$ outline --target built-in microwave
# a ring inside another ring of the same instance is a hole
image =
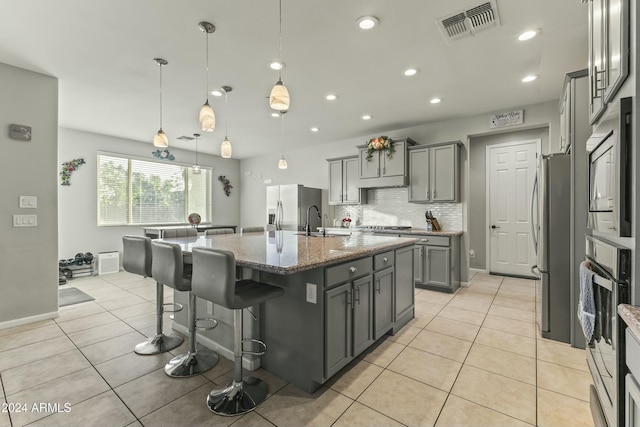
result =
[[[624,98],[619,101],[618,110],[613,117],[601,122],[587,141],[587,150],[589,154],[589,186],[588,228],[607,235],[622,237],[631,237],[631,197],[632,171],[631,167],[632,131],[632,98]]]

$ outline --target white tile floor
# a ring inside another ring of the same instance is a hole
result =
[[[167,378],[162,368],[172,355],[184,352],[186,343],[169,354],[138,356],[133,351],[134,345],[155,332],[155,282],[122,272],[98,277],[75,278],[68,283],[93,296],[96,300],[61,308],[59,318],[0,331],[0,380],[4,413],[0,411],[0,427],[38,426],[306,426],[592,426],[588,400],[589,377],[585,351],[539,337],[535,325],[535,295],[533,281],[476,274],[469,288],[461,288],[454,295],[416,289],[416,317],[395,336],[386,336],[376,346],[360,356],[311,396],[262,369],[254,373],[270,385],[270,397],[252,413],[239,417],[220,417],[210,413],[204,399],[213,387],[229,382],[233,363],[224,359],[208,373],[189,379]],[[171,291],[166,292],[165,301],[172,301]],[[170,319],[166,319],[165,332],[170,330]]]

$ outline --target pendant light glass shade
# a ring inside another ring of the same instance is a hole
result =
[[[206,100],[200,109],[199,118],[200,129],[205,132],[211,132],[215,130],[216,123],[214,110],[209,103],[209,34],[215,32],[215,26],[209,22],[203,21],[198,24],[201,31],[205,32],[206,44],[206,65],[205,69],[206,73],[206,86],[205,90],[206,96]]]
[[[224,158],[231,158],[232,154],[232,147],[230,142],[225,136],[225,138],[221,145],[221,156]]]
[[[278,80],[272,89],[270,95],[270,107],[275,110],[280,111],[287,111],[290,106],[290,98],[288,89],[283,84],[282,80]]]
[[[160,128],[154,137],[153,143],[155,147],[165,148],[169,146],[168,139],[166,135],[161,128]]]
[[[216,122],[215,115],[214,111],[207,100],[200,110],[199,119],[201,130],[206,132],[210,132],[214,131]]]
[[[201,134],[194,134],[196,145],[196,159],[195,163],[192,167],[192,173],[193,175],[197,175],[201,174],[201,169],[198,163],[198,138]]]
[[[154,147],[165,148],[169,146],[168,139],[162,128],[162,115],[163,111],[162,98],[162,67],[168,64],[167,60],[160,58],[154,58],[154,60],[159,67],[159,96],[160,100],[159,105],[160,126],[158,131],[154,137],[153,141]]]
[[[279,161],[278,164],[278,168],[281,169],[287,169],[288,165],[286,160],[283,154],[282,157]]]

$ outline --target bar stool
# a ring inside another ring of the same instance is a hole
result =
[[[231,228],[221,228],[219,229],[206,229],[205,232],[205,236],[213,235],[228,234],[234,234],[234,230]]]
[[[187,291],[189,297],[188,312],[189,346],[187,353],[176,356],[165,365],[165,373],[172,377],[186,377],[195,375],[205,372],[217,364],[219,357],[215,352],[204,348],[196,349],[196,329],[210,330],[217,326],[217,321],[213,319],[196,319],[196,294],[192,291],[191,280],[191,265],[184,265],[182,251],[179,245],[160,241],[153,241],[151,245],[154,261],[152,268],[152,272],[156,280],[179,291]],[[197,327],[197,320],[208,320],[214,324],[209,327]]]
[[[249,227],[242,227],[241,229],[241,233],[247,233],[264,232],[265,230],[263,226],[253,226]]]
[[[260,304],[268,300],[281,296],[285,292],[281,288],[250,280],[235,281],[236,262],[232,252],[201,247],[193,248],[193,269],[192,286],[196,295],[201,298],[230,309],[234,309],[234,377],[232,383],[228,387],[211,390],[207,398],[207,404],[210,410],[219,415],[231,416],[244,414],[254,409],[265,400],[268,392],[268,385],[261,380],[253,377],[243,378],[242,355],[246,353],[261,356],[266,350],[266,343],[255,339],[243,339],[242,335],[243,327],[242,321],[243,309]],[[260,352],[243,351],[243,343],[246,341],[257,343],[264,349]]]
[[[165,335],[163,332],[163,311],[174,312],[182,310],[182,305],[178,304],[171,304],[176,308],[169,310],[164,310],[164,285],[156,279],[156,314],[157,318],[156,327],[156,335],[143,342],[136,345],[134,350],[137,354],[144,355],[150,355],[162,353],[177,347],[182,344],[184,338],[174,335]],[[151,239],[147,237],[137,236],[123,236],[123,267],[125,271],[145,277],[152,277],[152,258]]]
[[[162,234],[162,238],[169,238],[192,237],[197,237],[198,233],[196,228],[186,228],[182,229],[169,229],[163,230]]]

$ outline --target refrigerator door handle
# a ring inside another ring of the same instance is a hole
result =
[[[279,225],[280,207],[280,200],[276,201],[275,221],[275,226],[276,230],[280,230]]]
[[[534,251],[537,256],[538,250],[538,240],[535,228],[534,221],[534,202],[537,191],[538,183],[538,177],[536,173],[533,185],[530,203],[530,216],[531,234],[534,246]]]
[[[282,200],[278,201],[278,224],[277,228],[278,230],[282,230],[283,218],[283,211]]]

